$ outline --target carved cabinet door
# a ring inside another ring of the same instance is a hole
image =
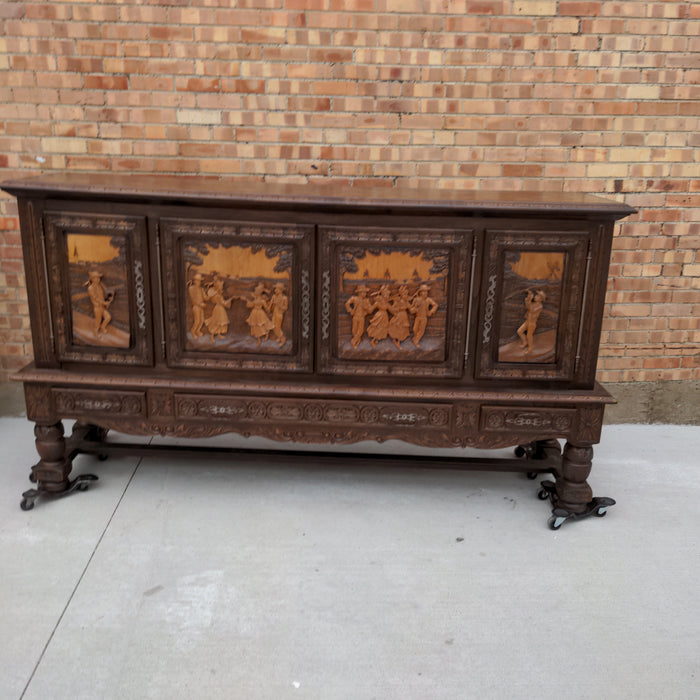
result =
[[[384,227],[320,227],[319,232],[319,261],[318,368],[320,372],[351,375],[461,377],[463,368],[470,275],[468,264],[472,251],[473,237],[470,230],[401,228],[395,224]]]
[[[163,281],[165,304],[165,331],[168,364],[173,367],[205,368],[220,370],[272,370],[310,372],[313,368],[313,226],[279,223],[264,223],[178,218],[163,218],[158,222],[163,258],[162,269],[169,271]]]
[[[579,229],[563,224],[559,230],[551,226],[512,228],[500,231],[496,226],[486,229],[479,329],[477,340],[477,378],[574,380],[581,339],[585,295],[590,264],[590,247],[591,233],[583,224]]]
[[[151,365],[153,361],[151,308],[145,217],[96,213],[47,211],[44,215],[44,224],[48,279],[47,288],[50,297],[52,323],[58,359],[64,361],[107,363],[126,365]]]

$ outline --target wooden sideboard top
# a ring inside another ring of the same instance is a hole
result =
[[[245,206],[255,208],[321,209],[326,210],[361,209],[427,212],[431,210],[453,215],[462,213],[479,214],[547,213],[552,214],[621,218],[635,212],[633,208],[623,203],[584,193],[470,190],[447,190],[427,188],[347,186],[330,183],[307,185],[268,183],[253,180],[202,176],[184,176],[77,173],[54,173],[30,178],[1,182],[0,188],[15,196],[34,198],[102,199],[175,203],[207,203],[218,206]]]

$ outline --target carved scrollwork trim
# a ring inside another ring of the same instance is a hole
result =
[[[331,274],[329,270],[324,270],[322,275],[321,298],[321,336],[323,340],[328,340],[330,335],[329,329],[330,327],[331,301],[330,295],[331,281]]]
[[[490,341],[493,321],[496,290],[497,274],[491,274],[488,279],[489,284],[486,295],[485,310],[483,325],[483,343],[487,345]]]
[[[301,275],[301,336],[303,340],[308,340],[310,336],[311,318],[311,291],[309,270],[303,269]]]

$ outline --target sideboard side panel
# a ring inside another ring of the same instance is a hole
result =
[[[24,263],[24,268],[27,287],[34,359],[36,366],[46,368],[56,368],[60,366],[55,350],[55,335],[48,283],[48,272],[45,254],[45,249],[41,202],[19,197],[18,204]]]

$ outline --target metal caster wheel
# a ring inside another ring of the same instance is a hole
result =
[[[593,513],[597,517],[602,517],[606,516],[607,512],[607,507],[602,507],[604,508],[600,508]]]
[[[545,488],[541,488],[537,493],[537,496],[539,500],[547,500],[549,497],[549,493]]]
[[[32,471],[29,476],[29,481],[32,483],[37,483],[37,480],[36,476]]]
[[[99,454],[98,453],[97,458],[99,461],[105,461],[108,459],[108,455],[106,454]]]
[[[88,490],[89,484],[86,482],[80,482],[75,487],[77,491],[83,492]]]
[[[562,524],[566,521],[567,518],[563,516],[558,516],[554,515],[549,518],[548,523],[548,527],[552,530],[556,530],[560,528]]]
[[[519,445],[515,448],[514,452],[515,456],[519,458],[524,457],[527,453],[525,447],[521,445]]]
[[[527,479],[531,480],[535,480],[537,478],[538,474],[537,472],[528,472],[526,475]]]
[[[20,504],[20,508],[24,511],[29,511],[33,509],[35,504],[33,499],[31,500],[26,498],[22,500]]]

